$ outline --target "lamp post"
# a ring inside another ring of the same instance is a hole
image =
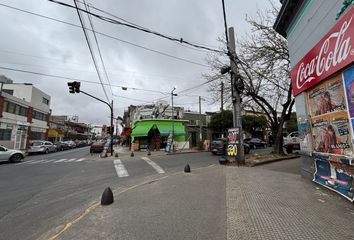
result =
[[[176,95],[178,94],[173,92],[177,89],[176,88],[175,86],[171,92],[171,97],[172,113],[172,137],[171,146],[173,149],[174,135],[174,111],[173,98],[174,96],[178,96]]]

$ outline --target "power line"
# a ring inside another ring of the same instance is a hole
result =
[[[96,31],[96,34],[115,40],[123,43],[155,53],[161,55],[178,60],[205,67],[209,68],[209,66],[204,64],[203,64],[183,58],[177,57],[170,54],[166,53],[146,47],[115,37],[109,35],[98,31]],[[39,17],[54,21],[69,25],[74,27],[81,28],[83,28],[81,26],[68,22],[54,18],[46,16],[41,14],[35,13],[25,10],[7,5],[0,3],[0,6],[6,7],[15,10],[22,12]],[[91,31],[93,31],[89,29],[85,30]]]
[[[153,31],[140,25],[134,23],[122,18],[115,15],[99,8],[98,8],[91,4],[86,4],[86,1],[82,2],[79,0],[77,1],[80,2],[102,13],[107,14],[107,15],[120,20],[127,23],[132,25],[138,27],[148,30]],[[189,41],[192,43],[207,47],[213,48],[217,48],[217,47],[204,44],[200,43],[193,42]],[[200,51],[200,50],[186,46],[185,46],[180,42],[176,44],[180,44],[178,45],[191,49],[195,50]],[[171,37],[172,39],[172,36],[168,36]],[[206,51],[205,48],[204,51]]]
[[[0,69],[11,71],[26,73],[43,76],[56,78],[68,80],[73,81],[78,81],[93,84],[98,84],[100,85],[102,83],[86,80],[80,79],[72,77],[68,77],[57,75],[43,73],[25,70],[19,69],[11,68],[0,66]],[[125,88],[133,90],[141,91],[154,92],[162,94],[171,94],[168,92],[164,92],[155,90],[138,88],[122,86],[118,85],[110,85],[113,87]],[[102,84],[108,86],[108,84],[104,83]]]
[[[92,47],[89,39],[84,26],[83,19],[81,18],[81,14],[79,10],[78,9],[77,5],[76,0],[73,0],[75,5],[78,16],[82,27],[89,50],[96,69],[97,74],[103,90],[108,102],[110,102],[106,91],[104,87],[102,79],[98,68],[97,64]]]
[[[113,94],[113,93],[109,77],[108,76],[106,69],[101,52],[97,37],[94,29],[93,22],[91,18],[91,15],[88,15],[89,22],[92,30],[97,47],[100,59],[102,64],[103,70],[105,74],[105,76],[108,82],[111,92],[112,96]],[[86,8],[89,12],[89,10],[87,6],[86,3],[85,3]],[[83,1],[85,2],[85,0]]]
[[[89,14],[97,18],[110,23],[115,24],[121,25],[138,30],[158,36],[169,40],[186,44],[196,48],[204,49],[210,51],[219,53],[226,54],[225,52],[207,47],[191,43],[191,42],[186,41],[181,38],[170,37],[155,31],[146,28],[131,24],[122,22],[111,18],[106,17],[93,13],[91,13],[83,9],[79,8],[77,9],[81,11]],[[70,8],[76,8],[76,7],[66,3],[54,0],[47,0]]]

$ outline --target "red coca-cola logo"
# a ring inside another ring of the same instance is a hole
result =
[[[321,40],[291,71],[293,91],[294,97],[298,94],[341,69],[352,62],[354,58],[353,40],[354,34],[354,22],[353,18],[354,12],[354,7],[352,7],[350,11],[332,28],[330,32],[325,35]]]

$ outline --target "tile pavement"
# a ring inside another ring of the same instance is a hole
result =
[[[354,205],[338,195],[320,187],[316,184],[303,179],[297,174],[278,172],[270,170],[258,168],[236,167],[228,167],[226,173],[226,194],[227,216],[227,240],[236,239],[240,240],[245,239],[329,239],[354,239]]]

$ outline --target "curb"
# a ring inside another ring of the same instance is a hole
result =
[[[248,163],[246,163],[248,166],[253,167],[260,165],[261,165],[265,164],[279,161],[293,159],[301,157],[299,156],[301,155],[297,155],[295,156],[285,157],[273,159],[269,159],[257,162],[256,163],[254,159],[252,162]]]

